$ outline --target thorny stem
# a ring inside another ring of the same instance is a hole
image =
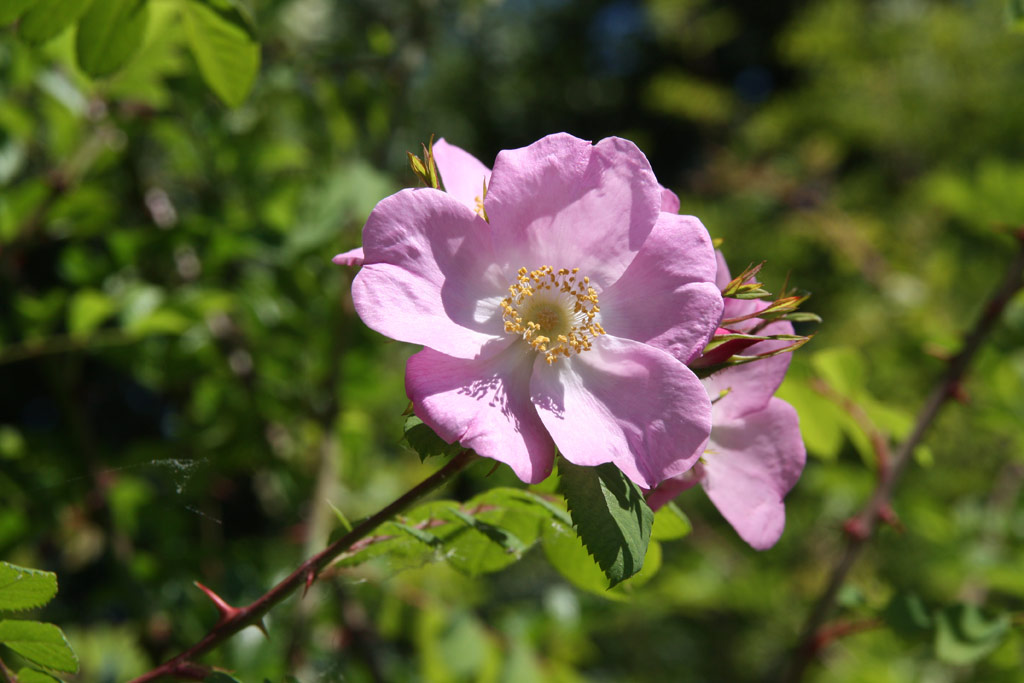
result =
[[[966,337],[961,351],[952,359],[920,411],[911,434],[895,453],[887,470],[880,476],[872,497],[857,516],[848,523],[844,553],[833,568],[826,587],[809,615],[783,680],[796,683],[802,680],[805,670],[818,652],[816,645],[819,631],[832,611],[835,599],[847,576],[874,533],[880,520],[888,509],[897,482],[908,465],[912,455],[942,407],[949,399],[957,395],[968,366],[1000,318],[1005,307],[1016,293],[1024,287],[1024,227],[1016,233],[1019,244],[1018,252],[1009,266],[1003,281],[985,305],[974,327]]]
[[[2,659],[0,659],[0,675],[5,683],[18,683],[18,679],[16,675],[6,666]]]
[[[275,606],[301,587],[307,585],[329,564],[356,542],[427,494],[445,483],[480,457],[471,451],[465,450],[458,454],[443,467],[377,513],[363,521],[342,537],[304,562],[288,576],[249,605],[222,612],[221,620],[198,642],[165,663],[135,679],[130,683],[145,683],[165,676],[201,680],[210,673],[208,667],[196,664],[195,660],[247,626],[262,624],[262,617]]]

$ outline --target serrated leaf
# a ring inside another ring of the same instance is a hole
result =
[[[18,32],[20,37],[27,42],[36,44],[44,42],[56,36],[73,23],[89,9],[92,0],[37,0],[32,6],[22,17],[18,26]]]
[[[650,538],[654,515],[646,503],[641,490],[611,463],[593,467],[575,466],[564,459],[559,462],[560,484],[574,525],[583,543],[602,569],[613,586],[641,570]]]
[[[0,611],[12,611],[30,609],[42,606],[51,600],[58,591],[57,578],[54,573],[23,567],[5,562],[0,562]]]
[[[458,443],[448,444],[420,419],[414,416],[409,416],[405,422],[405,430],[403,441],[419,455],[421,461],[425,461],[428,457],[453,455],[462,449]]]
[[[189,46],[199,66],[200,72],[205,82],[224,103],[232,107],[240,105],[247,98],[259,69],[260,61],[260,46],[252,37],[249,28],[238,13],[226,11],[223,3],[213,4],[199,0],[189,0],[181,6]]]
[[[35,1],[33,0],[4,0],[0,5],[0,26],[4,26],[13,22]]]
[[[1009,632],[1011,624],[1011,617],[1005,613],[990,617],[986,616],[977,605],[959,604],[935,612],[936,629],[934,642],[936,657],[951,664],[961,665],[970,664],[978,661],[997,649]]]
[[[75,674],[78,670],[78,661],[60,628],[53,624],[33,621],[13,620],[0,621],[0,642],[34,664],[50,669]]]
[[[659,509],[654,516],[651,539],[660,541],[675,540],[687,536],[692,530],[691,522],[682,510],[674,503],[670,502]]]
[[[119,69],[140,47],[146,34],[149,4],[147,0],[92,0],[90,7],[80,20],[75,40],[76,57],[81,70],[93,77],[106,76]]]

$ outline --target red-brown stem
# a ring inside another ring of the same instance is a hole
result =
[[[130,683],[143,683],[165,677],[187,678],[200,680],[209,673],[208,667],[196,665],[195,659],[218,645],[247,626],[260,624],[264,615],[299,588],[305,585],[308,576],[317,574],[358,540],[362,539],[379,526],[404,510],[421,498],[446,482],[478,458],[473,452],[467,450],[459,453],[442,468],[377,513],[357,525],[349,532],[316,555],[305,561],[288,576],[249,605],[237,608],[233,614],[220,620],[200,641],[158,667],[135,679]]]
[[[840,407],[853,419],[868,438],[876,457],[879,478],[884,477],[889,465],[891,457],[888,441],[885,435],[878,429],[862,407],[851,399],[839,393],[823,380],[816,378],[811,381],[811,388]]]
[[[837,639],[877,628],[883,625],[883,621],[879,617],[859,620],[841,621],[826,625],[819,629],[814,638],[812,644],[816,652],[826,647]]]
[[[10,670],[2,660],[0,660],[0,674],[3,678],[4,683],[18,683],[18,679],[16,675]]]
[[[909,463],[916,447],[920,444],[942,406],[955,395],[970,363],[1000,318],[1008,302],[1024,285],[1024,227],[1017,234],[1019,249],[1007,270],[1004,280],[985,305],[974,327],[966,337],[962,349],[951,361],[919,412],[914,428],[890,461],[890,467],[879,479],[871,499],[854,519],[861,533],[845,535],[846,543],[842,556],[834,566],[825,589],[816,603],[808,618],[783,679],[792,683],[802,680],[805,671],[816,653],[814,643],[816,635],[832,611],[835,599],[847,576],[877,528],[881,513],[890,503],[896,484]]]

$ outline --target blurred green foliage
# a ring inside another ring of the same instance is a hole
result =
[[[352,273],[329,263],[333,254],[359,244],[359,229],[377,199],[414,182],[405,154],[437,134],[490,162],[496,152],[562,129],[584,137],[629,136],[647,152],[659,177],[723,244],[733,269],[767,258],[764,278],[775,292],[786,282],[814,293],[808,306],[826,319],[814,341],[799,352],[782,395],[800,409],[811,462],[789,501],[783,541],[765,554],[749,550],[696,490],[680,498],[693,532],[656,520],[641,586],[600,596],[602,576],[570,586],[553,567],[578,561],[581,545],[563,528],[517,528],[522,557],[505,566],[507,545],[487,551],[501,571],[472,579],[430,553],[384,555],[337,571],[269,616],[270,641],[250,628],[207,658],[243,680],[427,680],[432,681],[763,680],[777,670],[842,543],[841,525],[868,497],[875,481],[872,429],[899,438],[1008,260],[1012,228],[1024,222],[1024,40],[1018,3],[923,0],[820,0],[773,3],[697,0],[418,0],[256,0],[249,25],[234,2],[109,2],[124,23],[143,5],[146,29],[137,46],[87,40],[104,17],[60,14],[46,0],[0,34],[0,555],[12,562],[59,572],[61,593],[39,613],[67,630],[85,681],[118,681],[140,673],[200,637],[217,616],[191,581],[198,579],[232,602],[251,600],[325,542],[336,524],[374,512],[435,468],[403,447],[403,362],[411,351],[362,327],[347,295]],[[840,595],[843,620],[905,615],[891,606],[916,594],[922,633],[892,625],[839,638],[810,678],[825,681],[1018,681],[1022,665],[1024,526],[1024,298],[1018,296],[964,388],[966,403],[947,407],[893,501],[904,531],[884,528]],[[462,501],[519,484],[507,470],[477,467],[444,495]],[[220,60],[216,40],[239,46],[237,65]],[[14,1],[0,11],[5,24],[28,7]]]

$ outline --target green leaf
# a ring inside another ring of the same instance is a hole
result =
[[[935,652],[938,658],[949,663],[959,665],[971,664],[983,658],[998,648],[1009,632],[1011,624],[1010,616],[1004,613],[988,618],[977,605],[957,604],[936,612]]]
[[[187,329],[193,322],[190,318],[172,309],[162,308],[140,317],[133,319],[130,323],[125,325],[124,330],[134,335],[145,336],[169,334],[174,335],[179,334]]]
[[[53,624],[32,621],[12,620],[0,621],[0,642],[33,663],[46,668],[75,674],[78,670],[78,661],[60,628]]]
[[[202,683],[241,683],[240,680],[226,673],[219,671],[215,671],[204,678]]]
[[[44,42],[56,36],[73,23],[89,9],[92,0],[37,0],[31,8],[23,16],[18,26],[18,31],[21,38],[27,42],[36,44]]]
[[[422,461],[434,456],[446,456],[453,455],[461,450],[461,446],[457,443],[449,444],[440,437],[428,426],[415,416],[409,416],[405,422],[405,433],[403,439],[405,443],[417,453]]]
[[[862,392],[866,384],[867,371],[862,353],[853,347],[834,347],[814,354],[811,358],[811,363],[819,375],[837,392],[849,398],[857,398]]]
[[[146,34],[139,51],[115,74],[102,84],[102,89],[109,97],[129,100],[146,104],[156,109],[166,108],[171,103],[172,95],[165,82],[166,78],[183,72],[185,68],[183,49],[185,38],[182,23],[179,19],[178,5],[172,2],[150,0]]]
[[[654,515],[646,503],[640,489],[611,463],[593,467],[575,466],[562,458],[559,462],[560,483],[574,525],[583,543],[602,569],[613,586],[641,570],[650,538]]]
[[[609,589],[607,576],[589,553],[579,537],[570,526],[554,523],[545,526],[541,540],[541,544],[548,561],[567,580],[578,588],[605,598],[615,600],[625,600],[633,590],[647,582],[657,573],[661,563],[661,545],[656,541],[652,541],[648,546],[643,568],[639,573]]]
[[[197,0],[189,0],[182,5],[182,9],[188,42],[205,82],[224,103],[232,107],[240,105],[248,96],[259,69],[260,61],[260,46],[253,38],[242,16],[225,8],[224,3],[210,3]]]
[[[683,511],[676,505],[670,502],[659,509],[654,516],[651,539],[660,541],[675,540],[687,536],[692,530],[691,522]]]
[[[837,458],[843,444],[843,426],[848,418],[841,408],[812,389],[802,380],[790,374],[779,389],[776,395],[791,404],[800,416],[800,431],[808,451],[820,458],[831,461]]]
[[[465,513],[454,507],[451,511],[454,516],[469,527],[479,532],[498,545],[507,553],[519,558],[528,546],[513,533],[508,530]]]
[[[21,683],[58,683],[58,680],[51,676],[35,669],[27,668],[21,668],[17,674],[17,680]]]
[[[886,624],[896,633],[904,637],[912,639],[929,635],[934,627],[934,622],[925,603],[914,593],[898,593],[891,600],[881,615]]]
[[[336,518],[346,533],[352,530],[353,526],[346,516],[341,510],[328,500],[327,503],[335,515]]]
[[[1020,32],[1024,32],[1024,0],[1007,0],[1007,15],[1011,30]]]
[[[75,41],[77,62],[83,71],[93,77],[105,76],[119,69],[140,47],[146,34],[148,18],[148,0],[92,0],[90,7],[80,20]]]
[[[5,562],[0,562],[0,611],[10,611],[36,608],[49,602],[58,591],[56,574],[49,572],[23,567]]]
[[[436,547],[442,544],[442,540],[432,533],[416,527],[392,521],[392,525],[419,541],[431,547]]]
[[[533,500],[519,495],[522,491],[504,487],[499,487],[482,493],[460,506],[451,505],[443,516],[454,523],[435,529],[435,533],[444,540],[443,555],[452,567],[470,576],[498,571],[519,560],[539,539],[542,525],[552,518],[551,512]]]
[[[108,296],[97,290],[91,289],[83,289],[76,293],[69,306],[68,317],[68,328],[71,335],[77,337],[86,337],[93,332],[115,312],[116,306],[113,300]]]
[[[5,0],[0,5],[0,27],[14,22],[35,0]]]

